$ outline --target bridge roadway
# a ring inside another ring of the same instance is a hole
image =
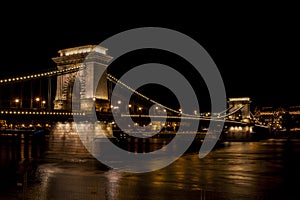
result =
[[[94,115],[89,116],[87,113],[78,111],[79,112],[71,112],[60,110],[33,109],[2,109],[0,112],[0,120],[9,120],[13,119],[17,121],[22,120],[51,120],[54,122],[61,121],[61,122],[70,120],[75,116],[82,116],[83,119],[90,119]],[[166,118],[171,119],[178,120],[182,119],[197,120],[209,121],[213,120],[227,123],[238,124],[242,126],[248,125],[249,124],[241,121],[225,120],[221,118],[213,118],[194,116],[169,116]],[[131,115],[123,115],[122,113],[121,117],[126,118],[130,117],[134,119],[140,120],[148,118],[164,119],[166,116],[154,115],[139,115],[135,114]],[[96,112],[97,118],[101,121],[106,120],[104,121],[113,121],[113,116],[111,112]]]
[[[73,115],[78,119],[82,118],[83,121],[95,121],[95,117],[93,113],[92,114],[88,114],[84,112],[71,112],[60,110],[33,109],[2,109],[0,112],[0,120],[5,120],[9,123],[10,122],[19,122],[27,123],[25,122],[35,121],[43,124],[48,123],[58,122],[73,121]],[[268,128],[268,126],[261,125],[256,123],[230,120],[225,118],[215,117],[188,116],[170,115],[172,116],[167,116],[168,120],[180,121],[180,119],[195,120],[199,120],[203,122],[207,121],[208,124],[210,122],[208,121],[224,122],[224,125],[233,126],[239,126],[243,127],[248,126],[256,126],[262,128]],[[166,116],[154,115],[133,114],[129,115],[121,114],[120,117],[125,118],[131,117],[135,121],[149,121],[151,117],[151,119],[161,119],[165,120]],[[111,112],[96,112],[98,122],[99,121],[105,121],[110,122],[115,121]]]

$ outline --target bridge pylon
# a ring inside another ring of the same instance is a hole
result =
[[[233,113],[229,116],[229,119],[234,120],[242,121],[250,123],[251,121],[251,114],[250,105],[251,101],[249,97],[241,97],[239,98],[229,98],[228,101],[229,110],[228,111],[229,113]]]
[[[56,94],[54,102],[54,110],[69,110],[67,111],[76,110],[87,111],[91,110],[95,105],[104,107],[108,107],[108,90],[106,72],[108,64],[113,58],[107,54],[107,49],[98,45],[86,45],[82,46],[64,49],[58,51],[59,55],[58,57],[53,57],[52,59],[57,65],[58,70],[70,69],[76,67],[84,67],[79,71],[61,75],[57,77],[57,85]],[[99,82],[97,78],[99,74],[103,74]]]

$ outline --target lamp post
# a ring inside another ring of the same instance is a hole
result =
[[[42,103],[42,108],[45,108],[46,101],[44,100],[40,103]]]
[[[16,107],[17,108],[19,108],[20,98],[19,100],[18,98],[14,100]]]
[[[39,108],[40,106],[40,99],[41,98],[37,97],[35,99],[36,104],[36,108]]]
[[[139,107],[138,109],[141,114],[142,111],[142,107]]]
[[[133,105],[129,104],[128,105],[129,114],[132,114],[132,106]]]

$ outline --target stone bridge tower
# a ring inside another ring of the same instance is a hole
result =
[[[228,113],[234,113],[228,117],[230,118],[228,119],[237,120],[243,120],[243,121],[247,120],[251,118],[250,114],[251,112],[250,108],[250,104],[251,102],[249,97],[244,97],[240,98],[229,98],[228,103],[229,108]],[[236,111],[237,110],[239,111]]]
[[[59,56],[51,59],[56,63],[59,70],[74,68],[79,67],[83,67],[83,70],[57,76],[57,85],[56,94],[54,102],[54,110],[65,110],[69,111],[74,110],[84,110],[82,111],[90,110],[92,106],[104,104],[108,104],[108,92],[106,72],[107,65],[109,61],[113,58],[107,54],[107,49],[103,47],[96,45],[87,45],[78,47],[63,49],[58,51]],[[94,76],[96,74],[101,74],[104,73],[99,82],[98,82]],[[74,109],[74,102],[72,105],[72,99],[75,99],[77,103]],[[79,81],[74,82],[77,77]],[[78,85],[74,85],[75,82]]]

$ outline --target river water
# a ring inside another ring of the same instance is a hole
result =
[[[1,147],[0,158],[0,199],[7,199],[50,200],[71,199],[69,200],[94,199],[122,200],[133,199],[215,199],[300,199],[299,191],[300,181],[300,140],[294,139],[271,139],[255,142],[225,142],[223,146],[216,148],[205,157],[199,160],[198,152],[188,152],[167,167],[152,172],[142,173],[130,173],[117,171],[106,166],[95,159],[82,149],[74,134],[63,129],[56,132],[68,134],[58,136],[54,131],[44,144],[20,138],[1,136],[0,143]],[[72,141],[66,144],[66,140]]]

